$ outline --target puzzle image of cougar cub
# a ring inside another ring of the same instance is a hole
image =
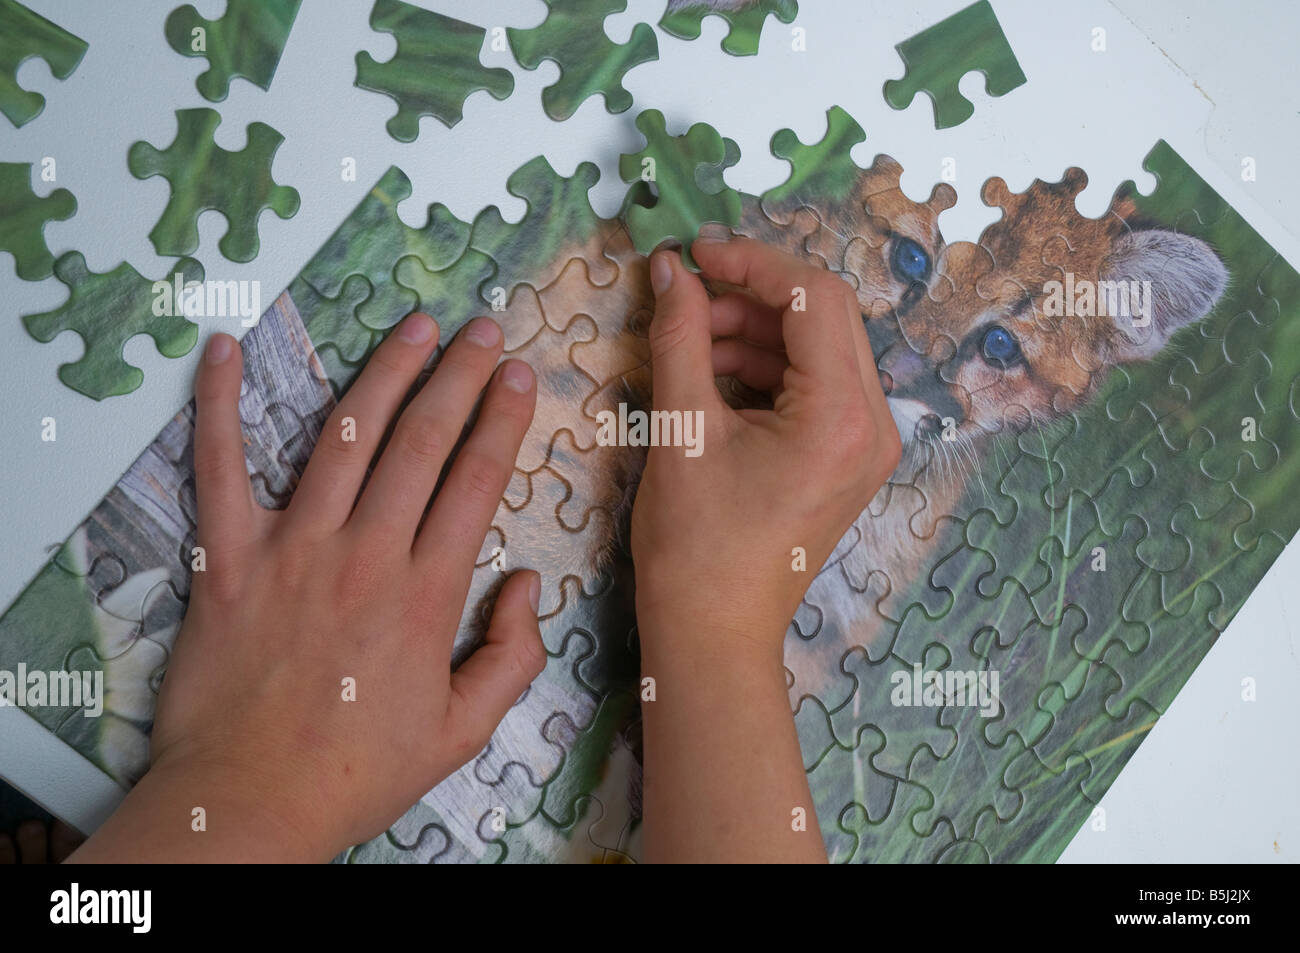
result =
[[[855,288],[890,408],[904,444],[902,461],[811,584],[807,599],[822,615],[816,636],[808,639],[793,626],[785,650],[793,706],[810,694],[832,709],[852,691],[838,666],[850,648],[871,646],[884,619],[897,618],[902,590],[933,563],[937,527],[954,511],[997,435],[1047,426],[1086,404],[1113,367],[1151,360],[1179,330],[1207,316],[1227,285],[1228,273],[1213,249],[1197,238],[1134,221],[1133,203],[1118,197],[1100,219],[1079,216],[1073,203],[1087,176],[1072,168],[1059,183],[1034,182],[1024,193],[1012,194],[999,178],[985,184],[983,199],[1005,211],[975,242],[944,243],[936,219],[956,201],[952,188],[940,184],[924,202],[914,202],[899,189],[900,165],[885,155],[860,174],[851,200],[834,206],[795,203],[773,208],[748,198],[737,233],[768,241],[835,271]],[[583,348],[583,366],[598,380],[615,380],[575,415],[572,368],[542,369],[537,414],[520,459],[540,461],[569,487],[565,507],[588,518],[582,536],[557,531],[555,515],[540,508],[502,509],[499,529],[509,542],[511,564],[539,567],[551,592],[567,574],[593,582],[621,545],[645,450],[597,444],[595,416],[602,410],[651,407],[649,355],[644,328],[654,308],[646,261],[626,242],[571,250],[575,260],[603,252],[619,261],[620,276],[592,308],[589,281],[557,282],[543,303],[548,314],[589,315],[598,332]],[[734,403],[745,399],[730,381],[719,384]]]

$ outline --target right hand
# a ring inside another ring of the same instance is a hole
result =
[[[784,634],[812,578],[897,465],[902,446],[879,381],[857,301],[849,286],[835,275],[752,239],[696,240],[692,250],[706,277],[744,289],[710,299],[699,277],[684,268],[676,252],[657,252],[650,267],[658,304],[650,330],[654,407],[658,410],[703,411],[703,453],[689,459],[679,447],[652,448],[632,516],[632,550],[636,568],[638,617],[643,635],[682,641],[682,649],[714,637],[759,644],[762,652],[780,655]],[[732,409],[720,398],[714,376],[731,376],[774,397],[772,410]],[[796,547],[806,552],[806,572],[793,570]]]

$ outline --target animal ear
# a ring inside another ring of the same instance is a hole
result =
[[[1228,272],[1211,247],[1200,239],[1176,232],[1154,229],[1129,232],[1119,238],[1103,266],[1102,280],[1116,282],[1138,282],[1138,296],[1129,295],[1131,318],[1126,314],[1113,317],[1117,332],[1112,341],[1116,359],[1122,362],[1148,360],[1158,353],[1178,330],[1205,317],[1214,307],[1227,286]]]

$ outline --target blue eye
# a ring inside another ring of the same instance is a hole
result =
[[[985,333],[981,342],[981,352],[987,362],[1005,367],[1011,366],[1019,362],[1023,356],[1019,343],[1011,333],[1000,326],[992,326]]]
[[[909,284],[924,281],[928,276],[930,268],[930,260],[928,255],[918,243],[908,238],[900,238],[895,242],[891,255],[891,268],[898,279]]]

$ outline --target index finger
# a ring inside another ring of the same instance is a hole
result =
[[[852,324],[861,320],[855,301],[850,307],[851,291],[840,277],[764,243],[746,237],[720,241],[700,237],[692,244],[692,253],[706,276],[750,290],[762,304],[782,311],[781,332],[790,366],[839,387],[846,385],[860,374]]]

